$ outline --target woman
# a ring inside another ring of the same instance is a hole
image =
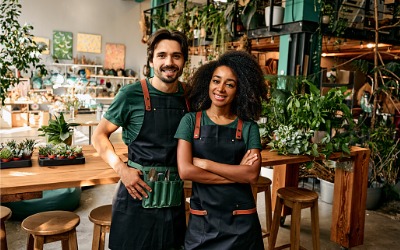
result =
[[[190,216],[185,241],[185,249],[264,249],[262,240],[261,229],[251,188],[251,184],[255,184],[258,180],[261,164],[260,152],[261,148],[260,137],[258,127],[254,121],[259,119],[262,99],[267,93],[262,71],[256,60],[246,52],[232,51],[224,54],[217,60],[204,65],[194,74],[190,84],[192,89],[189,95],[193,112],[186,114],[182,119],[175,136],[178,140],[178,150],[177,154],[179,175],[183,179],[192,181],[192,196],[190,202]]]

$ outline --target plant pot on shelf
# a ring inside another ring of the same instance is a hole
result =
[[[322,179],[318,178],[320,181],[320,200],[329,204],[331,204],[333,203],[334,189],[334,183],[326,181]]]
[[[283,23],[284,15],[284,8],[280,6],[274,6],[273,10],[272,25],[278,25]],[[271,7],[269,6],[265,8],[265,23],[267,27],[270,26],[270,11]]]

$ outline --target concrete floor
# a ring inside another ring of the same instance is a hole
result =
[[[368,250],[399,249],[400,239],[400,222],[392,219],[376,211],[366,211],[366,219],[363,245],[351,248],[357,250]],[[98,206],[111,203],[115,187],[115,183],[110,185],[100,185],[93,187],[85,188],[82,193],[80,207],[75,211],[80,217],[81,221],[77,229],[79,250],[87,250],[91,249],[91,244],[93,225],[88,218],[90,211]],[[320,200],[319,205],[319,217],[321,249],[342,249],[339,245],[330,241],[330,236],[331,216],[332,206]],[[7,240],[9,250],[23,250],[26,246],[26,233],[20,228],[21,221],[17,221],[12,219],[6,221]],[[21,127],[23,128],[3,129],[0,130],[0,142],[4,142],[13,138],[19,142],[26,138],[34,138],[43,143],[45,138],[37,136],[37,128]],[[309,209],[302,210],[301,231],[301,244],[308,249],[312,249],[311,243],[310,214]],[[290,222],[290,216],[288,216],[284,226],[279,229],[277,246],[289,242]],[[78,127],[74,136],[74,140],[75,144],[88,144],[88,127]],[[264,200],[263,195],[258,194],[258,210],[261,224],[265,225],[265,217]],[[59,242],[45,244],[45,250],[58,250],[62,247]],[[119,129],[110,139],[114,142],[121,142],[121,133]],[[264,239],[265,247],[267,247],[267,239]],[[320,190],[317,184],[316,191]],[[307,182],[306,185],[311,185]]]

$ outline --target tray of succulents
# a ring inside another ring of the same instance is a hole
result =
[[[82,146],[70,146],[65,144],[51,145],[53,144],[48,144],[43,146],[39,147],[39,153],[38,162],[40,166],[57,166],[68,165],[85,164],[85,158],[82,152]]]

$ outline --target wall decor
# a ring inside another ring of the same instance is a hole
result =
[[[86,34],[82,33],[78,33],[77,36],[77,51],[80,52],[99,53],[101,53],[101,35]]]
[[[106,43],[105,50],[105,57],[104,68],[109,69],[115,69],[115,70],[123,68],[124,70],[125,66],[125,46],[124,44]]]
[[[72,60],[72,55],[73,55],[72,51],[73,45],[73,36],[72,32],[57,31],[53,31],[53,56],[57,59],[65,59]]]
[[[32,39],[32,40],[37,43],[35,44],[44,43],[42,44],[46,45],[46,49],[41,52],[41,54],[46,54],[47,56],[50,52],[50,39],[41,37],[35,37],[35,35]]]

